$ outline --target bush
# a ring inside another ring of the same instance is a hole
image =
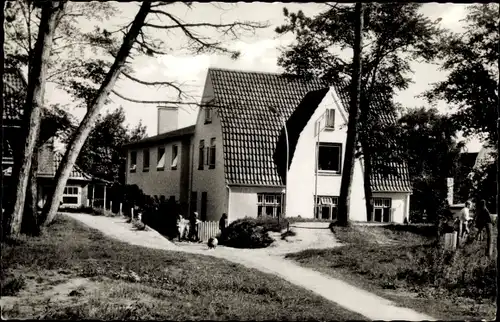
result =
[[[144,206],[140,210],[142,213],[142,222],[171,239],[177,237],[176,215],[178,215],[181,211],[179,203],[171,199],[167,201],[163,198],[157,198],[147,197]]]
[[[58,211],[60,212],[77,213],[81,213],[92,214],[93,212],[93,211],[92,207],[79,206],[81,207],[73,208],[69,207],[59,208]]]
[[[268,232],[270,231],[281,232],[281,223],[278,223],[278,219],[266,219],[244,218],[232,222],[226,229],[220,238],[220,244],[231,247],[238,248],[264,248],[269,246],[274,240],[269,236]]]
[[[15,277],[9,278],[4,281],[2,281],[1,290],[1,296],[13,296],[17,295],[18,292],[25,287],[25,281],[23,277],[19,276],[20,277]]]

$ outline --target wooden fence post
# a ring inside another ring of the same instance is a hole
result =
[[[113,203],[111,199],[110,204],[110,212],[113,212],[113,208],[112,205]]]
[[[132,206],[131,211],[131,218],[133,221],[134,217],[134,209]]]
[[[122,210],[122,203],[120,203],[119,210],[119,214],[122,215],[123,215]]]

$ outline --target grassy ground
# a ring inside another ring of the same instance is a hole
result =
[[[120,320],[125,319],[211,320],[354,320],[363,318],[301,288],[295,286],[277,277],[215,258],[137,247],[107,238],[99,232],[86,227],[66,217],[60,216],[43,237],[12,241],[2,244],[2,268],[1,273],[3,318],[86,319]]]
[[[319,250],[309,250],[287,256],[303,265],[340,279],[394,301],[399,304],[444,320],[495,319],[496,272],[496,249],[494,259],[490,260],[484,257],[484,245],[477,243],[467,247],[454,255],[437,250],[431,243],[433,234],[432,227],[424,227],[405,232],[404,226],[368,227],[355,226],[348,228],[334,227],[333,229],[337,238],[347,245],[335,249]]]

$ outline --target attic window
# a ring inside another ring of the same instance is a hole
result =
[[[178,147],[177,145],[173,145],[172,148],[172,159],[171,168],[172,170],[176,170],[177,169],[178,159]]]
[[[205,107],[205,124],[208,124],[212,122],[212,109],[208,107]]]
[[[334,130],[335,126],[335,110],[333,109],[327,109],[325,115],[325,129],[330,130]]]
[[[165,162],[165,148],[163,147],[159,147],[158,150],[158,156],[157,171],[162,171],[164,170]]]
[[[135,172],[137,167],[137,153],[136,151],[132,151],[130,154],[130,172]]]
[[[209,151],[209,159],[208,161],[209,169],[213,169],[215,168],[216,152],[216,138],[212,138],[211,141]]]

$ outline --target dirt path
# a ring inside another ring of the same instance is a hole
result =
[[[220,246],[215,250],[208,250],[206,245],[202,244],[172,243],[153,230],[143,231],[135,231],[131,225],[126,223],[124,218],[117,217],[113,218],[80,214],[66,213],[64,214],[102,232],[111,237],[136,245],[147,247],[212,256],[224,259],[279,276],[292,283],[310,290],[352,311],[363,315],[372,320],[406,320],[410,321],[437,320],[434,318],[406,308],[398,307],[395,303],[353,286],[342,281],[325,275],[310,269],[304,268],[290,261],[284,259],[283,255],[289,252],[294,252],[309,248],[331,248],[339,245],[324,223],[298,223],[292,229],[296,231],[297,235],[294,242],[278,241],[276,246],[265,249],[252,250],[248,249],[236,249]]]

